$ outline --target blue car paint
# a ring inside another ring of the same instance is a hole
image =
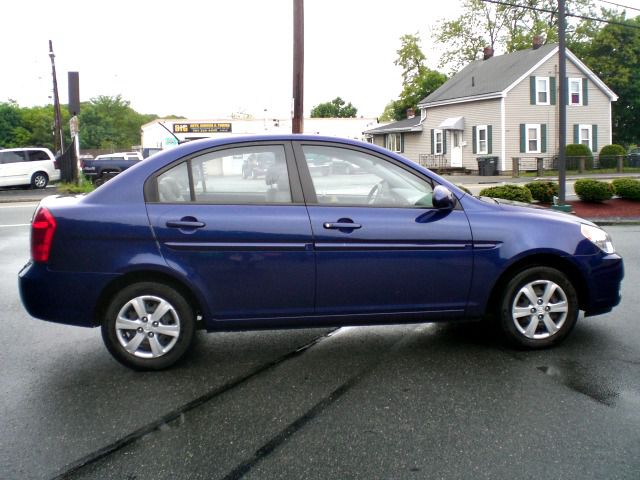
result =
[[[160,153],[133,166],[91,194],[75,198],[50,198],[43,201],[58,223],[49,265],[30,263],[20,272],[20,292],[26,309],[37,318],[76,325],[95,326],[100,320],[97,306],[103,292],[122,276],[140,273],[169,276],[190,290],[197,302],[208,330],[412,321],[458,317],[477,318],[485,312],[492,289],[506,268],[532,255],[547,255],[573,265],[585,284],[582,307],[590,314],[608,311],[619,302],[619,286],[623,273],[621,257],[604,253],[580,234],[579,218],[547,210],[485,202],[468,195],[440,176],[378,146],[342,139],[297,135],[246,137],[196,141]],[[451,189],[461,208],[443,212],[426,209],[408,209],[288,205],[284,207],[144,204],[144,183],[153,173],[181,159],[204,150],[246,142],[291,142],[337,142],[347,147],[362,148],[393,159]],[[207,232],[169,232],[163,225],[168,218],[194,216],[215,228]],[[366,226],[357,230],[323,230],[322,223],[347,218]]]

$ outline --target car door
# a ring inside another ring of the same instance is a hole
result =
[[[397,160],[355,146],[296,143],[295,149],[312,226],[317,264],[316,310],[318,314],[358,314],[424,312],[439,316],[458,315],[466,308],[472,272],[472,246],[470,225],[462,208],[442,211],[433,208],[431,201],[433,183]],[[330,158],[333,163],[351,165],[353,174],[340,173],[316,174],[306,166],[317,157]]]
[[[268,143],[246,144],[198,153],[159,172],[151,181],[156,190],[147,203],[149,218],[164,257],[171,267],[190,279],[206,296],[215,319],[250,319],[293,316],[314,313],[315,268],[310,223],[303,200],[290,143]],[[271,166],[261,178],[243,178],[242,165],[251,156],[268,156]]]

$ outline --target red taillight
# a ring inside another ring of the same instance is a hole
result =
[[[58,170],[60,169],[59,164],[57,159],[55,160],[54,161],[54,169]]]
[[[45,207],[40,207],[33,218],[31,232],[31,257],[36,262],[48,262],[54,234],[56,229],[56,221],[50,212]]]

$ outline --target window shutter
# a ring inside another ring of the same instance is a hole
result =
[[[597,138],[598,130],[598,125],[593,123],[592,128],[592,151],[593,153],[597,153],[598,149],[598,136]]]
[[[383,138],[383,147],[388,149],[389,147],[389,134],[385,134]]]
[[[487,127],[487,152],[488,154],[492,154],[492,127],[493,126],[489,125]]]
[[[550,88],[549,86],[550,92],[550,104],[552,105],[556,105],[556,77],[550,77]]]
[[[540,148],[541,153],[546,153],[547,149],[547,126],[546,124],[542,124],[540,125],[541,137],[541,150]]]
[[[583,103],[582,104],[586,106],[588,105],[588,79],[583,77],[582,82],[582,99]]]
[[[579,124],[574,124],[574,128],[573,141],[574,144],[578,144],[580,143],[579,130]]]
[[[442,153],[445,154],[447,153],[447,149],[446,134],[446,130],[442,130]]]
[[[404,145],[405,135],[406,134],[402,133],[400,135],[400,152],[403,153],[404,153]]]
[[[568,80],[569,82],[568,77],[565,77],[564,88],[563,87],[565,99],[567,105],[571,104],[570,103],[569,93]]]
[[[473,126],[472,129],[472,151],[474,154],[477,153],[477,130],[475,126]]]
[[[534,76],[530,76],[530,104],[535,106],[536,102],[536,77]]]
[[[526,125],[524,124],[520,124],[520,153],[525,153],[526,151]]]
[[[434,154],[435,152],[435,138],[434,129],[431,129],[431,154]]]

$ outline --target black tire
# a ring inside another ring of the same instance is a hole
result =
[[[114,358],[124,365],[135,370],[163,370],[173,365],[181,359],[189,349],[193,341],[196,319],[192,309],[182,295],[172,288],[164,284],[152,282],[142,282],[128,286],[116,294],[106,310],[102,324],[102,335],[105,345]],[[161,305],[166,312],[158,318],[154,318],[154,314]],[[125,348],[125,343],[130,345],[131,352]],[[127,320],[118,322],[119,315]]]
[[[44,172],[37,172],[32,175],[31,182],[31,188],[36,189],[44,189],[47,185],[49,181],[48,175]]]
[[[579,305],[577,293],[567,276],[558,270],[549,267],[537,266],[521,271],[506,285],[499,307],[499,319],[502,332],[510,343],[517,347],[532,349],[551,347],[563,341],[575,325],[579,312]]]

